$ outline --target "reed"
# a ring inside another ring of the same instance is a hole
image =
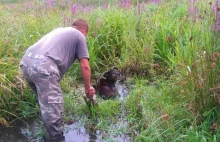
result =
[[[125,83],[131,86],[129,90],[129,96],[121,102],[118,100],[111,100],[105,101],[98,97],[100,104],[98,107],[92,107],[89,111],[82,98],[76,90],[80,80],[81,81],[79,64],[75,63],[64,77],[61,83],[64,94],[66,117],[67,120],[73,114],[77,116],[85,115],[90,117],[84,119],[86,124],[96,124],[96,128],[107,132],[109,135],[104,138],[106,140],[111,140],[110,133],[117,135],[122,133],[131,136],[132,141],[219,141],[220,134],[219,127],[219,76],[220,72],[219,55],[219,43],[220,45],[218,26],[219,21],[218,8],[218,1],[198,1],[194,0],[190,1],[183,0],[175,1],[161,0],[136,1],[122,0],[118,1],[114,0],[108,2],[85,0],[81,1],[73,0],[58,1],[52,0],[14,1],[7,1],[1,0],[0,10],[1,14],[0,23],[1,28],[0,35],[0,125],[7,125],[15,119],[28,118],[38,115],[39,108],[36,103],[36,99],[20,73],[18,65],[21,58],[26,49],[48,32],[56,27],[65,26],[71,26],[72,19],[80,17],[89,21],[90,25],[90,31],[87,38],[90,57],[90,61],[94,81],[97,74],[101,74],[108,69],[114,66],[118,67],[129,77]],[[118,117],[127,122],[124,126],[117,124]],[[116,128],[114,124],[119,125]]]

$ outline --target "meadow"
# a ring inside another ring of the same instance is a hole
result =
[[[93,82],[105,71],[112,67],[117,66],[126,76],[125,84],[129,85],[129,96],[122,100],[114,99],[105,101],[98,97],[99,106],[88,109],[83,100],[77,92],[78,87],[82,84],[79,65],[76,61],[61,81],[65,102],[65,121],[71,120],[73,114],[76,121],[83,116],[90,116],[83,119],[87,127],[95,123],[95,130],[106,131],[104,141],[114,141],[111,135],[127,134],[131,137],[131,141],[156,141],[160,142],[164,141],[219,142],[220,138],[220,52],[220,9],[218,5],[218,0],[145,0],[138,1],[132,0],[112,0],[107,2],[99,0],[34,0],[30,1],[20,0],[0,0],[0,122],[0,127],[7,127],[14,121],[19,119],[25,122],[29,118],[33,118],[39,116],[39,109],[34,95],[25,81],[19,69],[19,62],[26,49],[52,29],[63,26],[70,26],[74,18],[84,18],[90,23],[90,29],[87,40],[90,56],[90,63],[92,71]],[[119,125],[115,127],[110,124],[117,124],[119,117],[121,121],[126,121],[126,127]]]

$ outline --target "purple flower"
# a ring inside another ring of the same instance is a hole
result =
[[[71,11],[73,15],[76,13],[77,7],[78,6],[74,5],[71,7]]]
[[[26,6],[27,9],[31,9],[31,8],[33,4],[32,2],[29,2]]]
[[[121,7],[121,2],[122,1],[118,0],[118,7]]]
[[[118,7],[127,8],[129,8],[131,5],[131,1],[129,0],[122,0],[122,2],[119,0],[118,1]]]
[[[196,21],[196,17],[198,16],[199,9],[198,8],[195,4],[196,0],[191,0],[188,4],[188,8],[187,9],[189,17],[191,17],[193,21]]]
[[[198,13],[198,9],[195,5],[194,7],[188,6],[188,14],[191,15],[196,15]]]
[[[92,10],[91,6],[86,6],[85,8],[86,12],[89,12],[89,14]]]
[[[53,7],[55,2],[53,1],[55,0],[48,0],[47,2],[48,6]]]
[[[130,0],[124,0],[122,4],[123,4],[123,7],[127,8],[125,7],[130,7],[131,3]]]
[[[217,11],[218,5],[218,0],[216,0],[214,6],[213,7],[213,11]]]
[[[108,9],[109,5],[110,4],[105,3],[102,5],[102,9]]]
[[[220,31],[220,11],[218,11],[216,17],[215,26],[214,30],[216,31]]]
[[[15,4],[10,4],[10,8],[14,9],[15,8]]]
[[[141,11],[141,4],[138,4],[138,15],[140,15]]]
[[[191,0],[191,3],[194,5],[196,1],[197,0]]]

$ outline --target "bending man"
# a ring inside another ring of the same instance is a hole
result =
[[[94,88],[90,85],[91,78],[91,74],[89,62],[89,56],[88,49],[86,43],[86,37],[88,33],[89,26],[86,20],[81,19],[77,19],[73,21],[72,27],[64,27],[55,29],[50,32],[44,36],[38,41],[30,47],[28,48],[21,61],[20,64],[21,69],[26,80],[32,89],[37,95],[38,101],[39,102],[42,119],[45,127],[47,140],[58,141],[59,139],[63,139],[63,120],[64,102],[62,93],[60,85],[60,81],[63,76],[67,71],[69,67],[73,64],[75,60],[79,61],[84,82],[85,90],[87,97],[92,98],[95,92]]]

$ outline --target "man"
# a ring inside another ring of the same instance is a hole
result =
[[[63,113],[64,109],[63,102],[64,104],[61,88],[59,83],[64,74],[73,63],[76,59],[79,60],[83,79],[84,81],[85,93],[88,98],[92,98],[95,92],[94,88],[90,85],[91,79],[91,74],[89,62],[89,56],[87,47],[86,42],[86,37],[88,33],[89,26],[86,20],[81,19],[77,19],[73,21],[72,27],[64,27],[55,29],[50,32],[43,37],[32,46],[28,48],[21,61],[20,66],[24,76],[32,89],[37,95],[38,101],[39,102],[42,119],[45,127],[46,133],[46,140],[53,141],[59,141],[59,139],[63,139]]]

